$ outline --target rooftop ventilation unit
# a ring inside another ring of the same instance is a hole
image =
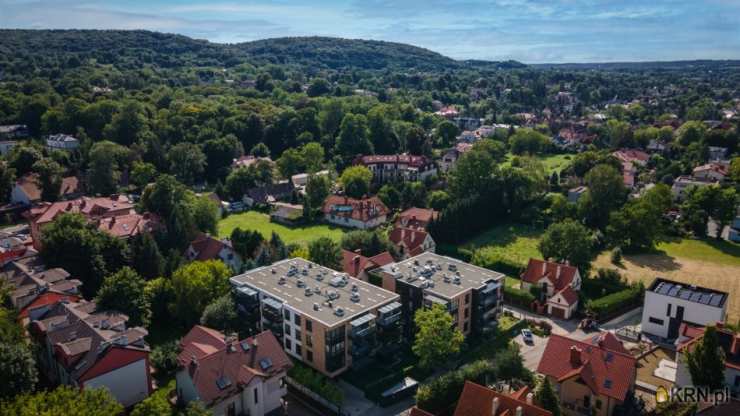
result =
[[[313,264],[312,263],[308,263],[307,266],[309,269],[313,268]]]
[[[320,308],[318,303],[314,303],[313,306],[313,310],[315,311],[319,311],[320,309]]]
[[[301,274],[305,276],[308,275],[308,269],[304,268],[301,273]]]
[[[351,297],[350,295],[350,300],[354,302],[358,302],[360,301],[360,297],[359,294],[355,293],[352,293]]]
[[[338,292],[334,291],[327,291],[327,296],[329,300],[335,300],[339,298],[340,296]]]
[[[336,309],[335,307],[334,314],[339,317],[345,316],[344,315],[344,311],[341,307],[337,307]]]
[[[316,280],[318,281],[322,281],[323,279],[323,275],[320,274],[316,276]]]
[[[446,274],[443,275],[443,280],[445,283],[449,283],[451,282],[451,278]]]
[[[355,284],[352,285],[352,290],[353,292],[357,292],[359,290],[357,285]]]
[[[274,268],[272,268],[271,271],[272,274],[276,274],[276,269]]]
[[[315,289],[314,287],[313,292],[316,294],[320,294],[321,292],[321,288],[320,290],[319,286],[315,286]]]
[[[306,288],[304,292],[304,295],[307,297],[309,297],[313,295],[313,293],[311,289],[310,288]]]
[[[457,276],[455,276],[453,280],[453,283],[457,285],[460,285],[461,283],[461,279]]]
[[[298,279],[297,283],[297,287],[299,288],[303,288],[307,285],[306,284],[302,279]]]
[[[284,285],[286,282],[286,281],[285,277],[280,277],[278,281],[279,286],[280,285]]]

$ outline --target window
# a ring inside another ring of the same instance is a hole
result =
[[[312,347],[312,337],[309,335],[306,336],[305,342],[308,347]]]
[[[295,314],[294,317],[294,324],[298,326],[302,325],[301,324],[301,316],[297,314]]]
[[[465,303],[466,305],[469,304],[470,300],[470,293],[467,293],[465,296]]]
[[[653,317],[649,317],[649,322],[654,324],[661,325],[661,327],[664,323],[664,320],[655,318]]]
[[[290,336],[291,334],[291,327],[287,324],[285,324],[284,327],[284,331],[287,336]]]
[[[305,322],[306,331],[308,332],[312,332],[312,321],[307,319]]]
[[[286,309],[284,311],[284,318],[286,319],[290,319],[290,311]]]
[[[302,349],[300,345],[296,344],[295,347],[295,351],[298,356],[302,355]]]
[[[258,389],[256,386],[253,390],[254,402],[256,404],[258,404],[259,400],[258,395]]]
[[[469,308],[465,308],[464,313],[464,318],[468,318],[469,316],[469,310],[470,312]]]
[[[667,305],[667,309],[666,316],[668,317],[672,316],[671,315],[672,304],[668,303]]]
[[[291,340],[286,338],[285,341],[285,348],[288,349],[292,349],[292,345]]]
[[[602,404],[601,400],[597,399],[595,402],[595,405],[596,409],[600,409],[602,408]]]
[[[470,322],[465,322],[464,325],[463,331],[466,332],[468,331],[469,323]]]
[[[302,340],[302,335],[300,330],[298,329],[295,330],[294,338],[296,341],[297,342],[301,342]]]
[[[306,359],[308,362],[312,362],[313,360],[313,355],[312,351],[308,350],[307,349],[306,355]]]
[[[285,377],[281,377],[280,382],[280,386],[281,388],[285,388],[287,384],[286,379]]]

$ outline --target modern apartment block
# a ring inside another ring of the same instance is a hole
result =
[[[413,335],[413,318],[416,310],[438,304],[446,308],[453,316],[455,323],[463,334],[480,333],[495,326],[498,315],[502,311],[504,275],[500,273],[472,265],[459,260],[429,252],[425,252],[416,256],[384,266],[375,272],[381,276],[384,289],[400,294],[400,301],[403,306],[403,325],[405,335],[409,340]]]
[[[369,364],[382,346],[398,342],[400,338],[401,305],[397,294],[360,280],[300,258],[294,258],[277,262],[271,265],[254,269],[229,279],[235,291],[240,316],[256,325],[255,329],[272,331],[288,354],[330,377],[336,376],[351,367],[357,368]]]
[[[694,326],[705,326],[725,321],[728,297],[728,293],[712,289],[692,285],[688,285],[658,277],[646,291],[641,326],[642,332],[667,339],[676,339],[679,334],[679,330],[682,323],[692,324]]]

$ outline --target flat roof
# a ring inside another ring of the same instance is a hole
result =
[[[280,261],[268,266],[257,268],[231,278],[231,283],[238,288],[248,286],[282,302],[292,309],[313,320],[317,320],[327,326],[332,327],[344,321],[348,322],[369,311],[391,303],[399,299],[399,295],[371,284],[301,258],[294,258]],[[342,317],[334,313],[338,308],[343,311]],[[319,308],[315,311],[314,304],[318,304]],[[359,298],[352,297],[355,293]]]
[[[728,293],[694,285],[690,285],[661,278],[656,278],[648,290],[648,291],[662,295],[676,298],[691,302],[720,308],[724,306],[728,297]]]
[[[504,274],[477,266],[452,258],[429,252],[425,252],[414,257],[381,267],[382,271],[396,277],[396,279],[447,299],[453,298],[470,289],[480,289],[491,283],[503,284]]]

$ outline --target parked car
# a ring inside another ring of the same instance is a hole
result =
[[[528,329],[527,330],[526,328],[521,330],[521,333],[523,341],[528,344],[533,344],[534,340],[532,332]]]

